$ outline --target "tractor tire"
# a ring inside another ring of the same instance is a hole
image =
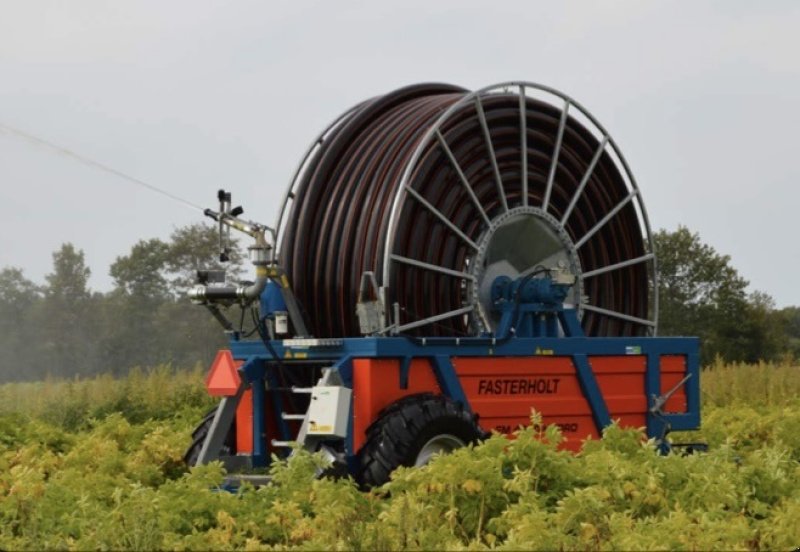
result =
[[[184,461],[188,467],[192,467],[196,465],[202,448],[209,431],[215,415],[217,411],[217,406],[210,411],[206,415],[197,427],[192,434],[192,443],[187,450],[183,457]],[[220,456],[229,455],[234,454],[236,438],[234,427],[232,426],[220,451]]]
[[[463,405],[443,396],[426,393],[405,397],[385,408],[367,430],[367,441],[359,453],[359,463],[358,482],[365,488],[379,486],[389,481],[391,472],[401,466],[421,466],[427,464],[435,453],[446,453],[471,443],[479,442],[488,435],[477,425],[477,417],[465,409]]]

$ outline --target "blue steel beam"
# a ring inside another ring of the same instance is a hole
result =
[[[412,339],[401,337],[342,338],[337,346],[319,347],[293,344],[291,340],[275,340],[270,342],[279,357],[289,366],[294,361],[336,361],[345,356],[356,358],[380,358],[429,357],[439,355],[454,356],[534,356],[537,350],[547,350],[549,355],[568,356],[579,354],[606,356],[643,355],[685,355],[690,363],[696,362],[699,346],[698,338],[687,337],[616,337],[610,338],[586,337],[530,338],[510,338],[502,341],[489,338],[426,338]],[[233,341],[229,344],[235,359],[246,360],[251,356],[259,357],[266,361],[273,361],[273,357],[261,341]]]
[[[572,359],[580,386],[585,397],[591,408],[593,419],[599,435],[601,435],[604,428],[611,424],[611,420],[606,403],[590,365],[586,355],[584,354],[573,354]]]

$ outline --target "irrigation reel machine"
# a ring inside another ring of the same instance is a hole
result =
[[[531,83],[511,82],[472,92],[445,84],[414,85],[364,102],[347,111],[316,138],[292,179],[275,228],[244,220],[229,193],[219,191],[219,209],[205,212],[219,223],[222,259],[231,227],[253,237],[249,256],[256,270],[254,283],[226,284],[224,273],[205,271],[190,296],[219,319],[229,336],[230,347],[217,355],[206,380],[209,392],[222,400],[197,429],[186,459],[192,465],[221,459],[231,473],[249,473],[299,446],[326,454],[337,471],[352,474],[363,486],[380,485],[398,465],[423,465],[433,456],[481,439],[491,431],[510,433],[529,422],[532,408],[541,413],[544,424],[558,424],[566,438],[563,447],[577,451],[585,438],[601,438],[602,429],[614,420],[627,427],[644,427],[666,452],[668,431],[699,427],[699,372],[697,339],[655,337],[658,310],[656,261],[648,219],[639,188],[614,140],[584,107],[558,91]],[[253,315],[250,330],[229,321],[224,310],[236,304]]]

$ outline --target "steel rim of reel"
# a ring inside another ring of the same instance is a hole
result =
[[[404,116],[417,118],[414,130],[398,117],[391,137],[423,131],[410,156],[403,157],[393,150],[404,166],[399,184],[382,184],[393,195],[381,249],[382,253],[360,268],[374,270],[411,320],[400,325],[402,331],[442,335],[474,334],[492,328],[485,297],[481,302],[482,267],[478,266],[481,256],[491,255],[492,238],[503,216],[524,211],[531,220],[539,221],[527,237],[534,242],[556,235],[561,243],[561,260],[579,277],[568,301],[579,310],[589,335],[638,335],[655,332],[658,309],[656,261],[649,221],[636,181],[616,143],[594,117],[575,100],[549,87],[527,82],[508,82],[468,93],[455,87],[433,86],[431,105],[440,111],[433,123],[412,110]],[[300,180],[311,183],[325,149],[364,111],[413,86],[355,106],[320,134],[304,157],[287,192],[279,218],[279,247],[283,247],[291,217],[296,217],[296,193]],[[423,211],[435,221],[426,228],[439,237],[438,249],[449,248],[446,260],[403,256],[402,244],[413,231],[403,227],[403,217]],[[450,164],[448,192],[461,191],[450,206],[473,208],[467,224],[439,208],[426,189],[416,189],[418,174]],[[408,304],[401,288],[413,281],[419,295],[425,295],[432,276],[437,277],[435,298]],[[516,151],[508,147],[510,127],[507,120],[515,100],[517,105]],[[387,155],[389,146],[362,140],[360,154]],[[467,127],[466,140],[473,145],[465,150],[457,135],[460,125]],[[388,199],[373,191],[359,191],[375,201]],[[543,136],[545,125],[555,126],[555,136]],[[462,252],[453,254],[452,240],[460,241]],[[335,287],[343,297],[347,292],[339,279]],[[616,237],[598,245],[598,238],[606,234]],[[475,137],[474,119],[480,120],[480,135]],[[616,189],[594,189],[610,182]],[[458,284],[442,284],[443,279],[459,280]],[[485,155],[474,154],[480,147],[482,138]],[[352,239],[352,233],[339,232],[338,236]],[[478,183],[474,179],[476,158],[478,167]],[[347,327],[346,314],[337,317]],[[340,299],[338,310],[348,308]],[[499,120],[505,125],[498,128],[492,124]],[[520,164],[515,180],[514,163]],[[336,332],[330,322],[325,330]],[[360,160],[354,155],[349,165]],[[515,154],[521,159],[508,161]]]
[[[457,449],[465,446],[464,442],[456,436],[449,434],[441,434],[433,437],[424,444],[417,455],[414,463],[414,467],[420,467],[428,464],[434,455],[439,454],[444,454],[452,452]]]

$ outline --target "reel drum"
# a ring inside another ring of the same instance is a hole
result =
[[[496,276],[520,277],[554,268],[567,269],[577,277],[567,302],[577,309],[587,336],[638,336],[656,333],[657,283],[651,231],[640,191],[621,153],[608,133],[579,103],[559,92],[537,84],[512,82],[469,92],[454,86],[435,84],[413,85],[355,106],[326,129],[307,152],[289,188],[278,220],[278,259],[290,275],[295,293],[308,314],[311,334],[320,337],[358,336],[359,328],[355,308],[362,272],[373,271],[386,290],[387,311],[397,302],[399,333],[424,336],[469,336],[493,331],[498,320],[491,310],[490,287]]]

